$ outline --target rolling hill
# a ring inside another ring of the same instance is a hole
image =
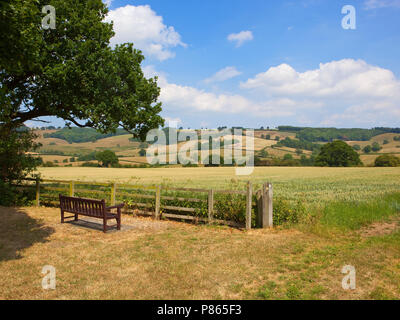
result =
[[[101,135],[92,141],[76,142],[67,141],[70,137],[62,139],[63,135],[58,133],[62,130],[65,134],[65,129],[59,130],[36,130],[38,136],[37,141],[42,144],[37,155],[42,157],[44,162],[51,162],[61,166],[79,166],[88,161],[77,161],[80,156],[88,155],[98,151],[111,150],[115,152],[119,158],[121,164],[130,165],[147,164],[147,158],[139,155],[140,150],[146,148],[148,144],[139,142],[133,139],[131,135],[125,134],[119,134],[103,138]],[[282,141],[288,137],[293,142],[300,142],[305,140],[299,140],[295,132],[271,130],[255,130],[254,149],[255,155],[261,159],[282,158],[289,153],[293,159],[299,159],[304,156],[308,158],[314,153],[310,150],[301,148],[295,148],[282,145]],[[351,146],[359,145],[360,149],[358,151],[364,164],[368,166],[373,164],[376,158],[382,154],[391,154],[400,155],[400,141],[395,141],[400,135],[399,133],[384,133],[373,136],[370,140],[364,141],[345,141]],[[368,154],[363,153],[362,149],[368,145],[372,145],[374,143],[378,143],[382,149],[377,152],[372,152]],[[239,140],[243,139],[242,150],[247,150],[245,138],[241,136],[233,136],[234,145],[234,149],[240,148]],[[326,142],[307,142],[308,145],[317,146]],[[178,143],[177,149],[179,150],[185,142]],[[79,137],[74,136],[73,139],[80,140]],[[200,140],[199,144],[207,143]]]

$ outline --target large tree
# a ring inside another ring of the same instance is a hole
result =
[[[141,69],[141,64],[144,58],[140,51],[133,48],[133,44],[116,45],[113,49],[110,45],[110,39],[114,36],[112,24],[103,22],[108,10],[101,0],[7,0],[0,3],[0,79],[1,83],[0,100],[1,105],[0,124],[9,128],[17,128],[27,121],[45,116],[56,116],[79,127],[91,127],[103,132],[110,132],[121,126],[136,136],[143,138],[148,130],[158,127],[164,123],[160,116],[161,104],[157,102],[160,92],[156,78],[146,79]],[[52,5],[56,11],[56,29],[43,30],[41,23],[43,17],[42,8],[46,5]]]
[[[34,137],[32,132],[22,129],[26,121],[33,120],[46,116],[55,116],[79,127],[91,127],[103,133],[114,132],[117,128],[121,127],[132,133],[135,137],[144,138],[148,130],[159,127],[164,122],[160,115],[162,105],[157,101],[160,93],[156,78],[146,79],[140,66],[145,57],[129,43],[110,47],[110,40],[114,35],[112,24],[103,22],[108,10],[101,0],[1,0],[0,6],[0,193],[12,191],[11,184],[33,171],[38,161],[28,153],[38,147],[33,141]],[[55,7],[56,19],[55,29],[43,30],[41,21],[45,15],[42,10],[47,4]]]
[[[104,151],[96,153],[96,158],[101,166],[104,167],[108,167],[117,165],[119,163],[119,159],[118,158],[114,152],[110,150],[104,150]]]
[[[353,148],[343,141],[338,140],[331,143],[328,143],[323,146],[320,153],[315,160],[315,164],[318,166],[341,167],[347,167],[363,165],[358,154]]]

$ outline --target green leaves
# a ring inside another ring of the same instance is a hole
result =
[[[0,6],[0,16],[6,20],[2,21],[1,41],[0,78],[1,82],[0,99],[2,106],[0,117],[0,123],[8,123],[15,128],[28,120],[43,116],[56,116],[78,126],[91,127],[103,133],[114,132],[118,127],[122,127],[138,137],[144,138],[148,130],[157,128],[165,122],[159,115],[162,105],[157,101],[161,90],[157,87],[157,79],[146,79],[141,69],[144,58],[140,50],[134,49],[132,44],[125,44],[110,48],[109,43],[114,34],[111,24],[103,22],[108,8],[99,0],[82,1],[76,0],[22,1],[18,0],[11,5],[7,4]],[[43,30],[40,23],[43,15],[40,10],[46,3],[56,7],[56,30]],[[8,49],[13,54],[5,54]]]
[[[347,167],[363,165],[358,154],[353,148],[346,143],[342,141],[338,140],[331,143],[326,144],[321,148],[321,152],[317,157],[315,163],[318,166],[343,167]]]
[[[107,150],[100,152],[96,153],[96,160],[98,160],[101,164],[102,167],[108,167],[116,165],[119,161],[118,158],[114,152],[109,150]]]

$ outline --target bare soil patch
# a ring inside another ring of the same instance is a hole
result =
[[[400,229],[400,218],[396,218],[396,219],[391,221],[385,222],[380,222],[374,223],[367,227],[362,229],[360,232],[361,237],[365,238],[382,236],[389,235],[395,232]]]

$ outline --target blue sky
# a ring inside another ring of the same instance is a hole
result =
[[[108,2],[110,10],[108,21],[114,21],[116,36],[111,43],[133,42],[147,56],[143,68],[148,76],[159,75],[161,92],[160,99],[164,104],[163,116],[185,128],[232,126],[252,127],[285,125],[353,127],[400,126],[400,0],[361,0],[357,1],[311,0],[294,1],[238,0],[199,1],[189,0],[150,0],[146,1],[114,0]],[[343,5],[353,5],[356,10],[356,30],[346,30],[342,28],[342,20],[345,15],[341,12]]]

